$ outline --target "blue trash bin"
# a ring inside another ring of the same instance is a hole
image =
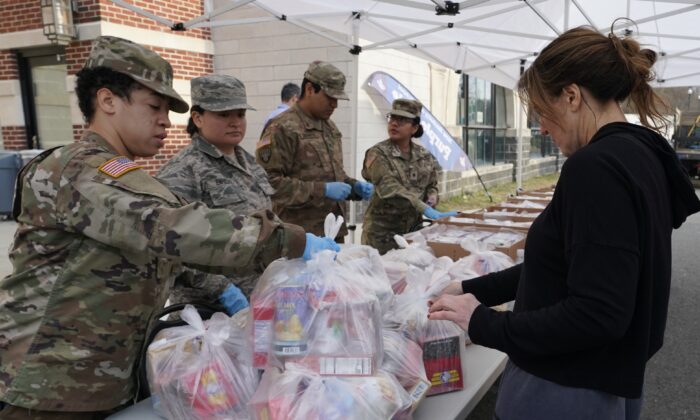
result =
[[[22,158],[19,152],[9,151],[0,151],[0,215],[8,217],[12,214],[13,204],[13,200],[15,189],[15,183],[18,173],[21,168],[23,163]]]

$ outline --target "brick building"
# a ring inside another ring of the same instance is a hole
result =
[[[10,150],[39,148],[43,149],[67,143],[79,138],[85,125],[74,94],[74,78],[87,57],[93,39],[101,35],[117,36],[147,45],[167,59],[173,66],[175,88],[185,99],[189,100],[189,79],[213,72],[213,44],[209,29],[192,29],[185,32],[178,32],[118,6],[107,0],[72,0],[72,14],[77,36],[66,45],[52,44],[44,34],[40,0],[1,0],[0,5],[0,67],[0,139],[4,148]],[[137,0],[130,3],[149,12],[177,22],[184,21],[203,14],[203,0]],[[153,158],[141,162],[148,171],[154,171],[190,140],[186,132],[187,115],[170,113],[172,124],[165,147]]]

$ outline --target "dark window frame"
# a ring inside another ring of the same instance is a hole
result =
[[[464,73],[461,78],[460,94],[457,121],[462,127],[462,147],[470,158],[475,166],[494,165],[505,162],[505,134],[508,127],[507,122],[506,88]],[[483,118],[491,120],[478,123],[470,120],[470,96],[471,92],[470,85],[471,80],[488,85],[489,95],[484,94],[484,98],[477,98],[471,102],[478,108],[489,97],[488,110],[484,107]],[[489,150],[479,150],[479,143],[485,143],[488,136],[489,140]],[[474,143],[470,154],[470,134],[478,136]],[[498,115],[499,107],[506,115]],[[483,136],[483,140],[479,139]]]
[[[54,55],[58,57],[65,57],[65,48],[61,46],[52,46],[17,50],[13,50],[17,61],[20,84],[20,89],[25,126],[26,138],[26,147],[29,149],[38,149],[42,148],[39,132],[36,110],[34,81],[32,75],[32,71],[30,59],[36,57],[42,57]]]

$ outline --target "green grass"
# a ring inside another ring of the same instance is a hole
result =
[[[483,208],[505,201],[508,196],[515,194],[516,186],[516,182],[495,186],[488,189],[494,201],[491,202],[479,183],[479,189],[473,192],[467,192],[460,196],[452,197],[439,203],[438,208],[439,211],[457,210],[466,210]],[[532,190],[551,186],[555,184],[559,177],[559,173],[533,178],[523,181],[523,186],[524,190]]]

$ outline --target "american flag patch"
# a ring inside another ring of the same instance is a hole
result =
[[[118,178],[126,173],[136,169],[140,169],[142,166],[137,165],[131,160],[127,158],[122,156],[118,156],[108,161],[101,165],[98,169],[102,172],[114,178]]]

